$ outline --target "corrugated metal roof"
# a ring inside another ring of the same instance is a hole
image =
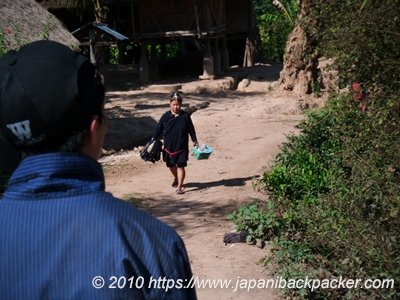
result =
[[[109,37],[114,38],[118,40],[129,40],[129,38],[123,35],[103,24],[99,23],[89,23],[71,33],[77,38],[83,35],[87,30],[94,27],[99,29],[104,33],[108,35]]]

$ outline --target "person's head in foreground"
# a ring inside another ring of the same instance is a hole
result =
[[[104,88],[96,69],[87,58],[63,45],[55,42],[47,41],[39,41],[24,46],[18,51],[10,51],[0,59],[0,168],[10,170],[15,169],[23,158],[37,154],[56,152],[82,152],[96,159],[99,157],[106,129],[107,122],[103,115],[104,97]]]
[[[180,112],[182,105],[182,97],[177,92],[173,92],[170,98],[170,108],[171,110],[174,114],[178,114]]]
[[[195,287],[182,288],[192,277],[190,264],[183,241],[172,228],[145,212],[105,191],[104,173],[98,159],[101,151],[107,124],[103,113],[105,92],[95,68],[86,57],[59,43],[47,41],[39,41],[24,46],[18,52],[12,51],[0,59],[0,170],[14,170],[0,204],[0,267],[0,299],[22,299],[196,299]]]

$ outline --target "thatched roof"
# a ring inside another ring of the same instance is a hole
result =
[[[64,8],[65,6],[66,5],[61,5],[61,2],[56,0],[36,0],[36,2],[40,3],[41,6],[46,9],[55,9]]]
[[[18,22],[17,26],[20,31],[20,40],[31,42],[43,39],[41,35],[45,34],[45,26],[50,23],[49,34],[49,40],[60,42],[68,46],[73,46],[78,47],[79,43],[58,19],[43,8],[34,0],[0,0],[0,30],[7,28],[11,30],[10,39],[11,44],[15,43],[15,38],[13,38],[14,33],[14,22]],[[51,16],[51,21],[49,22],[49,16]]]
[[[56,9],[65,8],[67,7],[67,3],[65,1],[55,0],[36,0],[36,2],[40,3],[41,6],[46,9]],[[132,2],[136,4],[139,0],[108,0],[107,4],[109,5],[118,4],[129,4]],[[73,7],[77,4],[73,2],[69,2],[68,5]]]

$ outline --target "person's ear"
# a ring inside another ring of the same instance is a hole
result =
[[[89,124],[87,128],[87,133],[85,139],[85,144],[87,144],[94,141],[95,135],[96,130],[100,124],[99,123],[99,119],[97,115],[93,115]]]
[[[98,115],[93,115],[90,122],[88,130],[88,136],[89,134],[91,141],[95,135],[94,134],[99,127],[100,125],[99,119]]]
[[[99,130],[101,123],[100,125],[99,117],[96,115],[92,116],[92,117],[87,129],[87,133],[82,146],[80,150],[80,152],[84,153],[92,157],[97,160],[99,157],[101,153],[102,146],[104,139],[104,132],[100,130]]]

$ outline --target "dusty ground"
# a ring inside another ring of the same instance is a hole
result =
[[[197,289],[198,299],[277,299],[278,291],[273,289],[235,289],[236,279],[269,279],[272,273],[257,262],[268,253],[268,248],[261,249],[253,245],[223,243],[223,235],[232,231],[232,223],[226,219],[227,215],[241,204],[257,199],[266,200],[266,195],[253,190],[252,182],[261,176],[279,150],[279,145],[286,140],[285,135],[297,130],[293,127],[303,118],[302,110],[311,102],[287,95],[283,97],[276,95],[273,90],[282,68],[280,64],[255,66],[251,68],[236,68],[212,81],[199,81],[196,76],[171,76],[167,79],[161,79],[151,85],[139,86],[134,66],[112,67],[108,69],[105,80],[108,87],[106,112],[109,117],[109,129],[105,143],[106,152],[115,154],[103,156],[100,161],[104,167],[106,176],[106,189],[114,195],[128,200],[175,228],[185,242],[191,262],[194,275],[201,279],[232,279],[231,288],[217,289]],[[183,92],[184,107],[194,106],[209,101],[208,107],[195,111],[192,116],[199,142],[210,146],[214,150],[208,160],[197,160],[191,156],[188,163],[184,195],[177,195],[171,185],[173,178],[163,162],[153,164],[142,160],[138,154],[139,149],[149,140],[157,122],[163,113],[169,109],[169,94],[175,88]],[[244,77],[250,80],[250,86],[232,90]]]

